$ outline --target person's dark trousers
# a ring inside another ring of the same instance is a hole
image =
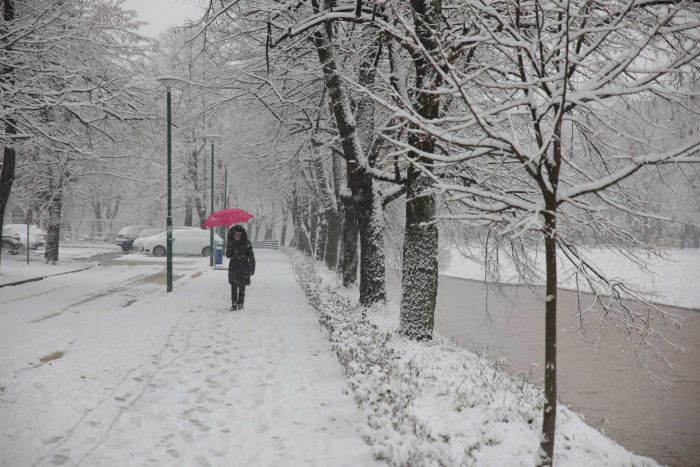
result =
[[[245,297],[245,285],[241,283],[237,282],[233,282],[231,285],[231,295],[232,305],[242,307],[244,303]]]

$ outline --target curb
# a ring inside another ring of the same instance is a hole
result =
[[[62,275],[84,271],[92,268],[97,265],[91,265],[86,267],[74,270],[66,271],[59,273],[26,279],[19,281],[1,284],[0,283],[0,288],[8,286],[14,286],[37,281],[45,279],[49,277],[57,276]]]

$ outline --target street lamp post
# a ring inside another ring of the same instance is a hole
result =
[[[224,199],[223,204],[224,204],[223,208],[228,208],[228,200],[227,187],[227,183],[228,175],[227,166],[225,166],[224,188]]]
[[[16,154],[15,144],[17,144],[30,139],[32,135],[26,134],[17,134],[16,122],[8,120],[4,136],[6,139],[5,145],[11,150],[13,155],[11,163],[8,164],[8,169],[11,164],[12,168],[11,170],[14,175],[15,160],[16,156],[13,154]],[[29,265],[29,235],[27,232],[26,244],[27,256],[27,262]],[[1,246],[0,249],[0,265],[1,263],[2,255]],[[2,225],[0,225],[0,231],[2,231]]]
[[[167,205],[166,228],[166,247],[167,251],[166,266],[166,291],[171,293],[173,280],[172,267],[172,181],[171,183],[172,151],[171,108],[171,89],[179,83],[180,79],[173,77],[161,77],[157,79],[161,85],[165,87],[166,91],[167,101],[166,108],[167,118]]]
[[[215,147],[214,149],[215,142],[220,136],[215,134],[210,134],[205,136],[211,143],[211,161],[210,166],[211,166],[210,189],[210,216],[214,211],[214,157]],[[214,228],[210,226],[210,267],[214,267]]]
[[[26,237],[27,241],[26,246],[27,244],[26,251],[26,262],[28,266],[30,263],[29,247],[30,231],[30,224],[31,224],[33,220],[32,211],[30,207],[27,211],[26,216],[25,223],[26,221]]]

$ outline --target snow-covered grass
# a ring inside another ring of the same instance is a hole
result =
[[[0,269],[0,284],[12,283],[28,279],[63,273],[83,269],[90,266],[88,262],[80,261],[98,254],[121,251],[116,245],[104,244],[90,244],[70,243],[59,248],[59,264],[46,264],[44,257],[44,249],[30,250],[29,264],[27,264],[26,250],[17,255],[11,255],[7,251],[3,251]]]
[[[643,258],[647,265],[646,270],[618,251],[602,248],[592,248],[585,251],[585,256],[610,278],[620,279],[631,285],[637,290],[650,292],[652,300],[660,304],[693,308],[700,308],[700,289],[696,286],[700,281],[700,249],[663,249],[661,256],[647,256]],[[477,280],[485,280],[485,268],[483,262],[463,254],[457,248],[453,248],[446,264],[441,265],[441,274],[454,277]],[[577,283],[573,268],[564,258],[560,257],[558,274],[561,288],[577,290]],[[523,283],[511,261],[503,254],[500,263],[500,273],[499,282],[512,284]],[[539,277],[544,277],[544,254],[536,256],[537,267],[541,272]],[[589,291],[585,287],[583,281],[578,281],[582,291]]]
[[[543,401],[542,393],[524,380],[507,375],[495,364],[457,347],[446,339],[438,336],[430,343],[415,343],[400,337],[394,332],[398,327],[398,309],[393,304],[364,309],[352,304],[358,302],[351,291],[343,290],[334,273],[298,253],[290,253],[298,278],[321,322],[329,331],[331,343],[347,376],[349,391],[356,401],[366,412],[368,423],[363,435],[377,457],[395,466],[533,466],[538,461]],[[559,406],[555,459],[556,466],[658,466],[652,459],[632,454],[584,423],[578,415]]]

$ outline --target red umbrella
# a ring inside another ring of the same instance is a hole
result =
[[[241,209],[235,208],[227,208],[215,212],[207,217],[203,225],[207,228],[211,228],[221,226],[228,226],[239,223],[244,223],[253,218],[253,215]]]

